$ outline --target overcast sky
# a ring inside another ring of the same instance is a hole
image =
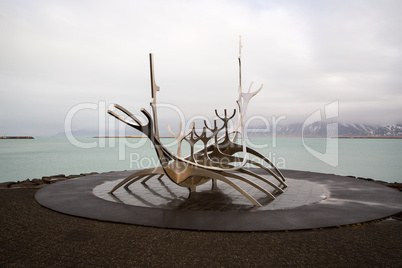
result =
[[[283,123],[302,122],[315,111],[334,101],[339,101],[339,121],[388,124],[402,122],[402,4],[400,0],[294,1],[100,1],[15,1],[0,0],[0,135],[19,135],[50,136],[63,131],[65,118],[75,106],[77,111],[72,119],[73,129],[92,130],[97,128],[99,114],[104,110],[78,109],[88,104],[105,105],[118,103],[137,114],[142,107],[148,108],[150,99],[149,53],[153,52],[157,84],[162,88],[157,97],[158,103],[176,105],[188,118],[198,115],[212,117],[214,109],[234,109],[237,97],[238,75],[238,37],[242,35],[242,72],[244,89],[254,80],[254,90],[263,84],[263,89],[250,103],[248,116],[261,115],[271,120],[271,116],[287,116]],[[159,115],[162,121],[178,121],[162,110]]]

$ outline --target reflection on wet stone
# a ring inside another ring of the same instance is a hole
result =
[[[244,196],[228,185],[224,183],[219,183],[216,189],[211,190],[211,183],[206,183],[198,187],[196,192],[189,197],[189,191],[183,187],[179,187],[165,176],[160,179],[151,179],[144,183],[135,183],[126,189],[122,187],[113,193],[113,195],[107,194],[111,186],[119,182],[122,179],[106,182],[97,186],[93,190],[94,195],[105,200],[112,202],[117,202],[134,206],[172,210],[209,211],[258,211],[284,209],[290,209],[301,206],[320,202],[328,197],[329,193],[328,189],[317,183],[305,180],[288,178],[287,181],[290,187],[284,188],[284,193],[281,194],[273,189],[272,194],[277,198],[273,200],[256,189],[251,189],[250,192],[263,206],[259,208],[255,208]],[[248,179],[253,180],[250,176]]]
[[[222,191],[218,190],[213,190],[193,193],[190,197],[177,207],[177,209],[191,210],[202,211],[221,211],[242,210],[247,210],[251,209],[254,205],[244,204],[236,204],[231,196],[225,195]]]

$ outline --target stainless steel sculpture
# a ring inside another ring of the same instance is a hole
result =
[[[274,195],[258,184],[240,175],[243,174],[251,176],[268,185],[278,192],[283,194],[283,188],[287,187],[284,176],[265,156],[246,146],[246,140],[244,136],[244,121],[249,101],[262,89],[262,85],[256,92],[250,92],[252,84],[247,92],[243,92],[241,82],[241,40],[239,46],[239,86],[238,90],[239,96],[237,102],[238,109],[237,113],[238,119],[235,127],[230,132],[228,122],[236,116],[236,109],[229,117],[225,108],[223,116],[215,109],[215,114],[224,123],[219,128],[215,119],[213,127],[209,127],[205,121],[200,135],[196,132],[194,123],[189,131],[185,133],[180,123],[179,134],[174,134],[167,124],[168,130],[176,139],[178,144],[177,154],[171,152],[160,142],[157,116],[156,93],[160,89],[155,82],[155,76],[153,66],[153,55],[150,53],[151,101],[152,116],[144,109],[140,109],[147,119],[148,123],[143,123],[127,110],[116,103],[114,107],[129,117],[129,120],[109,110],[108,113],[121,121],[143,133],[150,139],[154,146],[161,165],[157,167],[137,171],[117,184],[109,193],[111,194],[122,186],[127,189],[131,184],[142,179],[143,183],[157,175],[159,179],[164,175],[179,186],[186,187],[190,190],[190,194],[196,191],[197,186],[212,180],[212,188],[216,187],[217,180],[228,184],[247,198],[256,206],[261,206],[261,204],[235,183],[236,180],[242,181],[259,190],[274,200]],[[267,179],[244,168],[247,163],[265,170],[277,182],[274,183]],[[181,145],[184,140],[190,145],[190,155],[184,158],[181,155]],[[258,158],[270,167],[265,166],[248,158],[249,154]],[[195,153],[194,146],[200,140],[203,144],[203,148]],[[236,143],[240,134],[242,145]],[[243,157],[235,156],[238,152],[243,152]],[[241,164],[237,166],[231,164],[239,161]],[[217,134],[224,133],[220,138]]]

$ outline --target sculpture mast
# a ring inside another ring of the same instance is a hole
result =
[[[242,87],[241,74],[241,47],[242,49],[241,40],[241,36],[239,36],[239,54],[238,58],[239,68],[239,87],[238,89],[239,97],[238,101],[240,102],[241,98]]]
[[[155,77],[153,65],[153,57],[152,53],[149,54],[150,62],[150,68],[151,88],[151,103],[150,103],[152,110],[154,122],[154,129],[155,137],[158,141],[159,140],[159,136],[158,123],[157,115],[156,96],[156,92],[160,90],[160,88],[155,82]]]
[[[235,131],[241,126],[242,122],[242,118],[241,114],[242,104],[241,100],[242,96],[241,94],[242,92],[242,88],[241,69],[241,47],[242,49],[241,40],[241,35],[239,35],[239,54],[238,58],[239,70],[239,75],[238,98],[237,103],[239,107],[238,120],[237,125],[234,129]],[[233,141],[236,141],[238,137],[238,132],[236,132],[233,138]],[[242,134],[243,136],[243,133]]]

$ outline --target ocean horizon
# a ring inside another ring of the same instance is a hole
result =
[[[84,173],[129,170],[135,170],[155,166],[159,164],[154,148],[147,138],[78,138],[74,144],[64,137],[55,138],[38,138],[26,140],[0,140],[0,182],[13,181],[20,181],[59,174],[72,175]],[[399,171],[402,160],[402,139],[333,139],[315,138],[286,137],[264,137],[247,139],[247,145],[264,155],[280,169],[286,169],[326,173],[347,176],[352,176],[392,182],[402,183],[402,177]],[[168,138],[160,139],[172,152],[176,153],[177,145],[174,139]],[[183,155],[188,155],[189,149],[183,141]]]

